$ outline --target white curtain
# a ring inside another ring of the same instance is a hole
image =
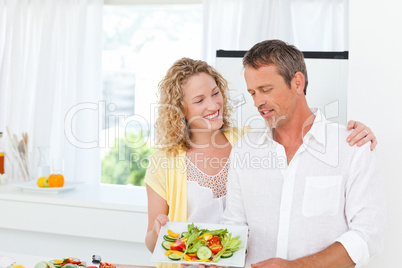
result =
[[[29,153],[32,167],[30,179],[35,179],[35,166],[38,159],[38,146],[50,146],[50,159],[64,157],[65,165],[64,174],[67,180],[93,182],[100,181],[100,159],[99,146],[89,142],[98,140],[98,114],[97,106],[102,94],[101,62],[102,44],[102,16],[103,0],[18,0],[12,1],[0,0],[0,131],[5,131],[6,126],[14,133],[20,136],[22,132],[29,132]],[[74,107],[81,107],[73,116]],[[18,182],[19,178],[14,176],[13,180]]]
[[[203,58],[213,65],[215,61],[216,50],[248,50],[255,44],[261,41],[269,39],[280,39],[294,45],[303,51],[343,51],[348,50],[348,13],[349,5],[348,0],[203,0],[204,8],[203,53]]]

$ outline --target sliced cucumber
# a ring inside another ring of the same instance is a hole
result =
[[[229,251],[225,252],[220,256],[223,258],[228,258],[233,256],[233,252]]]
[[[181,260],[181,256],[177,254],[173,253],[170,253],[168,256],[169,259],[176,261]]]
[[[175,242],[177,238],[172,237],[168,235],[164,235],[163,237],[165,241],[174,242]]]
[[[174,242],[167,241],[163,241],[162,243],[162,247],[167,250],[170,250],[170,248],[173,243]]]
[[[188,237],[189,235],[189,233],[187,232],[182,232],[181,235],[181,237]]]
[[[63,266],[61,267],[66,268],[78,268],[78,265],[70,263],[68,263]]]
[[[212,251],[207,247],[205,246],[201,246],[197,251],[197,256],[200,260],[205,259],[210,259],[212,255]]]

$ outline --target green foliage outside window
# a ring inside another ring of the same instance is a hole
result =
[[[115,140],[115,147],[109,150],[102,161],[102,183],[117,184],[124,185],[131,184],[137,186],[145,186],[144,179],[148,163],[148,157],[155,151],[143,140],[141,132],[137,134],[131,133],[126,134],[126,136]]]

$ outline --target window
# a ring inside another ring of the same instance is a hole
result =
[[[173,62],[182,57],[200,58],[201,50],[202,22],[202,4],[187,4],[185,5],[152,5],[148,6],[136,5],[105,5],[103,21],[104,40],[102,60],[103,70],[103,94],[105,115],[102,128],[102,144],[106,144],[102,151],[102,182],[114,184],[130,184],[139,186],[144,185],[143,180],[148,162],[147,158],[153,151],[151,144],[151,134],[155,119],[153,110],[157,101],[157,85]]]

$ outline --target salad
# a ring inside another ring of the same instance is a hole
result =
[[[106,262],[100,262],[100,266],[87,266],[77,258],[62,258],[64,259],[59,259],[51,260],[48,262],[42,261],[36,264],[34,268],[98,268],[96,267],[103,268],[115,268],[117,267],[113,265]]]
[[[67,268],[85,268],[85,266],[79,259],[75,258],[65,258],[61,259],[51,260],[48,262],[42,261],[36,264],[35,267],[36,268],[62,268],[60,267]]]
[[[239,236],[232,238],[232,234],[228,233],[227,229],[207,230],[209,229],[200,229],[192,223],[187,226],[187,231],[180,234],[173,232],[175,231],[170,230],[163,236],[164,240],[161,245],[166,251],[165,255],[171,260],[178,261],[184,260],[194,262],[210,262],[208,261],[218,262],[220,258],[228,258],[232,257],[234,252],[242,248],[243,247],[239,247],[241,243]]]

